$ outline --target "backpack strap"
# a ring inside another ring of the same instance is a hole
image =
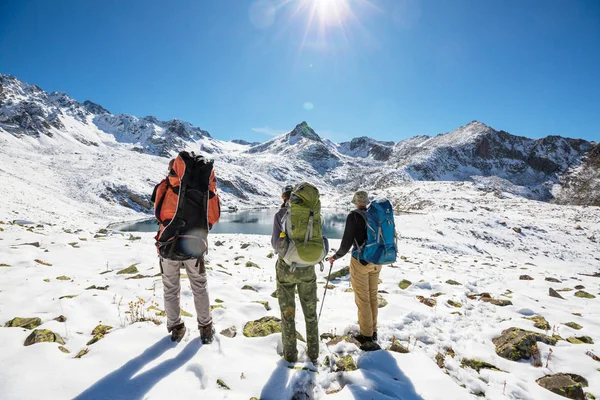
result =
[[[309,239],[312,239],[313,234],[314,216],[314,211],[312,210],[311,209],[308,223],[304,241],[304,247],[306,247]]]

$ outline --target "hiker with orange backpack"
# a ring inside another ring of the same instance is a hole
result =
[[[361,345],[361,349],[367,351],[381,349],[377,343],[378,291],[379,275],[383,265],[395,262],[397,253],[396,236],[392,204],[387,200],[382,200],[370,202],[366,191],[357,191],[354,195],[352,201],[356,208],[347,216],[345,229],[340,247],[334,255],[328,258],[332,266],[336,260],[345,256],[352,246],[352,256],[350,264],[350,279],[355,295],[355,300],[358,310],[358,318],[360,333],[354,337]]]
[[[203,344],[211,344],[215,332],[211,315],[204,257],[208,248],[208,231],[218,222],[220,215],[220,201],[217,191],[213,162],[192,153],[182,152],[170,162],[168,176],[155,187],[152,197],[156,218],[160,225],[156,238],[156,245],[159,256],[164,292],[165,309],[167,316],[167,329],[171,336],[171,340],[178,342],[182,339],[186,331],[185,325],[180,316],[180,269],[185,268],[190,282],[194,300],[201,340]]]

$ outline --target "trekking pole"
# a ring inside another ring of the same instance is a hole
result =
[[[321,301],[321,305],[318,317],[318,322],[320,321],[320,317],[323,309],[325,297],[327,292],[328,284],[329,286],[330,277],[332,270],[333,264],[330,264],[330,267],[328,275],[322,302]],[[329,261],[329,257],[328,257],[324,260]]]

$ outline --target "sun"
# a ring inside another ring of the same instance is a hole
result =
[[[317,18],[320,25],[342,25],[347,18],[351,15],[349,0],[306,0],[307,2],[312,3],[312,14]]]

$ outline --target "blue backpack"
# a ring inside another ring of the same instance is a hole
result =
[[[378,200],[372,202],[366,211],[362,210],[357,210],[353,211],[365,218],[367,230],[367,239],[364,245],[359,247],[356,242],[353,252],[353,257],[378,265],[391,264],[395,262],[397,258],[397,243],[393,210],[391,203],[387,200]]]

